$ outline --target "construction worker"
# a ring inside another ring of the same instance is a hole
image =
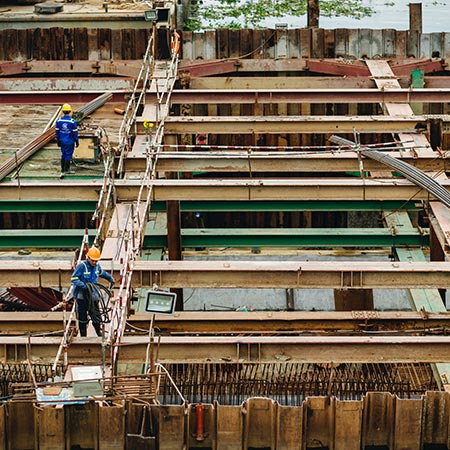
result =
[[[79,142],[77,124],[76,120],[71,117],[72,109],[69,104],[64,104],[61,109],[63,113],[63,117],[59,118],[56,122],[56,141],[61,150],[61,171],[60,178],[63,179],[66,173],[73,173],[70,169],[70,165],[74,150],[74,146],[79,147]]]
[[[74,288],[73,295],[77,303],[77,316],[79,325],[80,335],[87,336],[88,313],[98,337],[102,335],[101,326],[101,317],[99,307],[99,297],[101,293],[100,287],[105,288],[97,283],[99,277],[104,278],[112,284],[114,284],[114,278],[107,272],[103,270],[98,262],[101,258],[101,254],[99,248],[92,246],[87,253],[87,259],[79,263],[75,269],[72,275],[71,281]]]

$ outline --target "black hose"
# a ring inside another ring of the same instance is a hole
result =
[[[110,313],[112,309],[110,305],[111,290],[99,283],[90,283],[86,283],[85,295],[84,297],[87,303],[87,311],[93,323],[105,324],[110,322]]]

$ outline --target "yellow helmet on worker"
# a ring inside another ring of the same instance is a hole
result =
[[[94,261],[99,261],[101,258],[101,253],[99,249],[97,247],[93,246],[88,250],[87,255],[88,258]]]
[[[71,105],[66,103],[66,104],[63,105],[61,109],[63,113],[64,112],[71,112],[72,110]]]

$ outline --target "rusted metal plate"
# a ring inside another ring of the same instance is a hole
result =
[[[167,405],[160,405],[157,409],[159,445],[159,450],[179,450],[183,448],[185,429],[185,406]]]
[[[395,398],[395,438],[393,448],[395,450],[401,450],[405,449],[412,450],[419,450],[422,448],[421,435],[421,430],[423,418],[423,401],[419,399],[403,399]]]
[[[14,403],[8,403],[6,408],[7,416],[7,448],[13,450],[17,449],[26,450],[31,450],[35,448],[35,433],[34,410],[33,402],[16,402]]]
[[[304,404],[305,412],[305,436],[306,448],[325,447],[329,448],[333,446],[334,438],[334,411],[331,405],[331,399],[328,397],[311,397],[306,399]]]
[[[391,393],[375,392],[371,392],[366,395],[364,412],[363,413],[363,438],[362,440],[363,448],[369,446],[393,448],[395,425],[395,398]]]
[[[215,403],[217,430],[216,428],[217,444],[217,450],[234,450],[242,445],[243,425],[243,421],[242,406],[225,406]]]
[[[344,401],[333,399],[333,402],[335,406],[335,431],[334,438],[335,450],[359,450],[361,447],[363,406],[361,401]]]
[[[271,399],[265,398],[249,398],[244,404],[245,413],[244,416],[244,434],[243,438],[244,448],[263,448],[275,450],[276,440],[276,406]]]
[[[122,450],[125,446],[125,410],[124,405],[120,404],[106,405],[99,403],[98,408],[99,420],[98,424],[99,446],[99,450]]]
[[[304,406],[295,407],[297,406],[287,406],[277,405],[277,435],[276,450],[301,450],[305,448],[304,443]]]
[[[39,449],[46,450],[53,450],[65,448],[65,416],[64,405],[61,404],[56,406],[48,406],[42,405],[35,408],[35,415],[36,437]]]
[[[435,444],[444,446],[448,446],[450,443],[449,419],[450,415],[450,394],[447,392],[440,392],[428,391],[423,399],[423,410],[424,424],[422,434],[422,442],[424,445],[431,444]]]

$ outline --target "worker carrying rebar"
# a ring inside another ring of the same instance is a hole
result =
[[[98,337],[102,335],[102,324],[109,320],[107,312],[102,308],[101,312],[99,306],[99,301],[103,299],[103,296],[106,290],[109,301],[110,292],[102,285],[97,282],[99,277],[103,278],[110,282],[111,286],[115,283],[112,275],[102,269],[98,261],[102,258],[99,248],[93,246],[88,250],[86,260],[79,263],[73,272],[71,280],[74,288],[72,296],[76,299],[77,315],[80,333],[81,336],[87,336],[88,314]]]
[[[72,109],[69,104],[64,104],[61,109],[64,115],[56,121],[56,139],[58,147],[61,149],[61,170],[60,179],[64,178],[65,174],[73,173],[70,169],[70,165],[74,151],[74,146],[79,147],[79,141],[77,125],[76,120],[71,117]]]

